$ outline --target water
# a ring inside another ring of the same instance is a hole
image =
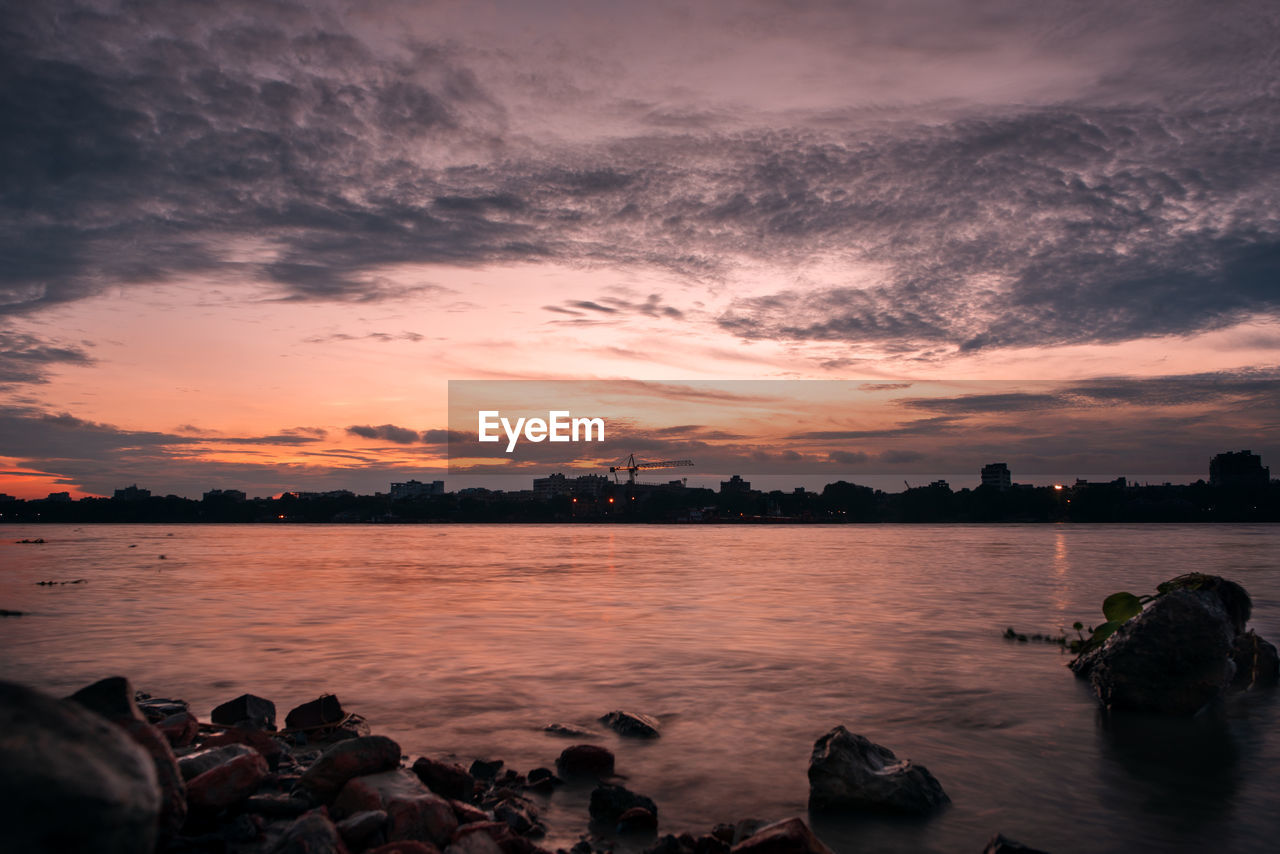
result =
[[[659,716],[664,735],[654,742],[627,741],[601,729],[594,740],[614,750],[628,786],[657,800],[662,832],[705,832],[714,822],[805,815],[807,761],[814,740],[837,722],[929,767],[955,802],[931,820],[815,820],[815,829],[836,852],[977,852],[995,830],[1053,852],[1269,850],[1280,833],[1277,702],[1271,694],[1238,697],[1219,720],[1106,727],[1056,646],[1003,641],[1008,624],[1028,633],[1099,619],[1099,602],[1118,588],[1146,593],[1159,581],[1190,569],[1219,573],[1243,583],[1255,600],[1253,627],[1275,642],[1280,634],[1280,527],[1257,526],[154,526],[10,526],[0,530],[0,606],[33,614],[0,620],[0,676],[64,694],[106,675],[127,674],[141,690],[186,698],[203,718],[218,703],[246,691],[272,698],[281,712],[329,690],[413,755],[500,758],[521,771],[550,763],[569,742],[540,729],[552,721],[593,728],[595,717],[619,707]],[[588,788],[564,788],[545,802],[550,847],[571,844],[586,827]],[[77,578],[90,583],[42,588],[33,582]],[[13,545],[13,539],[39,536],[46,545]]]

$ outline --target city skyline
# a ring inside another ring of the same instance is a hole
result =
[[[15,9],[0,40],[7,76],[0,231],[0,493],[98,495],[135,481],[167,494],[235,487],[265,495],[440,477],[447,465],[449,380],[835,380],[884,386],[885,405],[872,423],[808,427],[788,433],[711,416],[662,426],[688,428],[640,446],[729,468],[728,440],[767,455],[842,455],[849,474],[965,471],[1006,455],[1017,471],[1126,475],[1198,473],[1226,446],[1280,454],[1280,265],[1276,13],[1259,3],[1087,5],[1042,10],[1011,2],[599,4],[569,3],[232,3],[203,6],[61,0]],[[979,391],[963,383],[1050,384],[1049,390]]]

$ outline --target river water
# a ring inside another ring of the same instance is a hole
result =
[[[1099,602],[1116,589],[1147,593],[1162,579],[1193,569],[1222,574],[1243,584],[1254,597],[1254,628],[1280,642],[1280,526],[340,526],[6,526],[0,530],[0,607],[31,614],[0,620],[0,676],[64,694],[106,675],[127,674],[138,689],[187,699],[202,718],[218,703],[247,691],[271,698],[280,712],[329,691],[413,756],[501,759],[521,771],[550,763],[570,741],[541,731],[551,721],[596,729],[591,740],[614,749],[626,786],[656,799],[662,832],[705,832],[715,822],[806,815],[807,761],[814,740],[838,723],[930,768],[954,805],[928,820],[814,819],[815,830],[839,854],[856,852],[978,852],[995,830],[1051,852],[1265,851],[1280,837],[1278,702],[1270,693],[1238,696],[1218,715],[1190,722],[1122,721],[1108,726],[1056,646],[1005,641],[1006,625],[1029,633],[1100,620]],[[552,849],[585,832],[589,788],[561,788],[544,805]],[[663,737],[650,742],[627,740],[598,728],[593,719],[617,707],[658,716]],[[37,586],[35,581],[79,579],[86,585]],[[44,537],[45,545],[13,544],[23,537]]]

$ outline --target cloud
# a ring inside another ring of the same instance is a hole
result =
[[[412,444],[420,442],[420,434],[416,431],[390,424],[385,424],[380,426],[357,425],[346,428],[349,434],[369,439],[375,439],[392,442],[398,444]]]
[[[15,385],[46,382],[49,369],[59,364],[91,365],[94,361],[83,346],[64,344],[41,339],[33,335],[0,329],[0,389]]]
[[[372,332],[358,335],[340,332],[314,336],[304,339],[304,343],[320,344],[324,343],[357,341],[368,340],[380,343],[389,343],[397,341],[404,341],[415,343],[425,340],[425,336],[419,333],[406,331],[398,333]]]

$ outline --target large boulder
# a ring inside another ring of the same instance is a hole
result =
[[[307,813],[297,819],[288,827],[271,854],[348,854],[348,850],[343,841],[337,828],[324,810],[321,808]]]
[[[430,791],[411,771],[400,767],[389,771],[355,777],[347,782],[334,800],[332,809],[335,816],[343,818],[365,811],[383,811],[386,815],[385,833],[388,841],[415,840],[429,842],[441,846],[447,844],[458,825],[458,821],[448,800]]]
[[[803,820],[797,817],[784,820],[763,827],[731,848],[732,854],[832,854],[831,850],[817,838]]]
[[[940,784],[926,768],[909,760],[898,760],[892,751],[839,725],[815,741],[808,771],[810,785],[809,808],[815,812],[843,812],[848,811],[899,814],[926,814],[951,802]]]
[[[1073,672],[1088,679],[1105,709],[1190,717],[1222,695],[1235,681],[1238,687],[1260,686],[1275,682],[1276,662],[1274,647],[1244,629],[1251,612],[1251,599],[1241,586],[1220,577],[1195,573],[1178,577],[1159,586],[1161,593],[1138,614],[1124,622],[1099,646],[1085,651],[1070,663]]]
[[[318,698],[296,707],[286,715],[285,724],[288,729],[310,729],[336,725],[347,716],[335,694],[324,694]]]
[[[247,729],[268,730],[276,730],[276,709],[274,703],[269,700],[250,694],[244,694],[214,708],[210,715],[211,721],[216,724]]]
[[[557,769],[567,777],[605,777],[614,775],[615,765],[615,755],[606,748],[590,744],[579,744],[564,749],[557,760]]]
[[[616,823],[622,815],[632,808],[642,808],[657,816],[658,810],[653,800],[645,796],[634,793],[624,787],[616,785],[601,785],[592,791],[589,804],[589,812],[592,819],[612,823]]]
[[[427,757],[421,757],[412,765],[412,770],[429,789],[437,794],[453,800],[470,801],[474,795],[476,784],[475,778],[459,765],[434,760]]]
[[[188,811],[187,791],[168,737],[149,721],[137,704],[135,691],[127,678],[117,676],[103,679],[77,691],[69,699],[97,713],[121,729],[152,758],[161,792],[161,811],[158,821],[158,837],[161,845],[176,837],[185,822]]]
[[[393,740],[384,736],[364,736],[335,744],[323,753],[298,781],[298,788],[318,803],[329,803],[347,782],[354,777],[372,774],[398,768],[401,755],[400,746]]]
[[[252,748],[248,748],[248,752],[231,758],[191,779],[188,783],[188,801],[192,810],[207,813],[215,813],[239,803],[253,795],[266,778],[269,772],[266,760]]]
[[[0,682],[0,807],[0,851],[92,851],[101,854],[151,854],[156,844],[162,799],[152,757],[126,733],[89,709],[12,683]]]

